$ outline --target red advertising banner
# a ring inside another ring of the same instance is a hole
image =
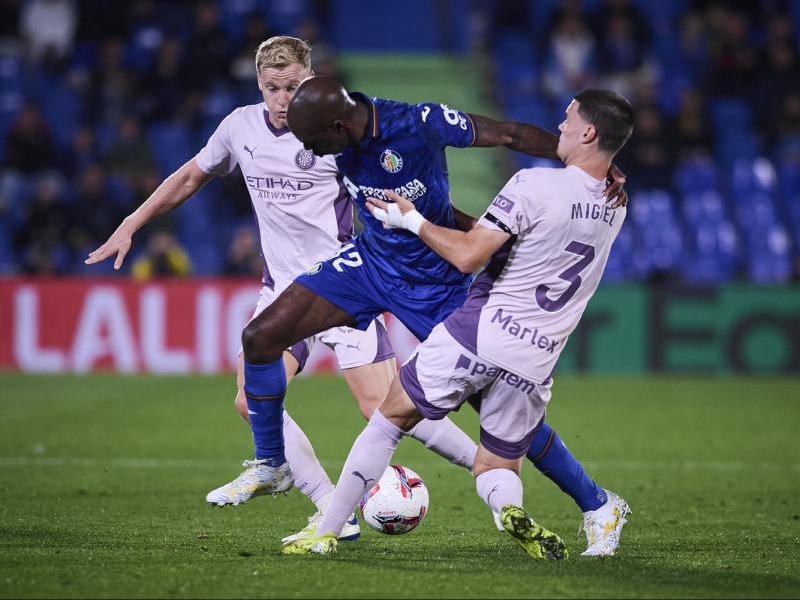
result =
[[[114,279],[0,279],[0,368],[43,373],[110,371],[125,373],[215,373],[235,369],[242,329],[252,315],[258,296],[259,286],[247,280],[218,279],[165,280],[143,283]],[[401,325],[387,318],[391,338],[399,357],[407,356],[417,342]],[[306,367],[306,373],[330,372],[336,368],[333,354],[318,343]]]

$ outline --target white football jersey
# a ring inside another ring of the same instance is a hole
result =
[[[455,338],[478,355],[514,373],[541,384],[550,376],[570,334],[574,330],[599,283],[612,245],[626,216],[626,208],[611,209],[602,195],[606,181],[595,179],[578,167],[570,166],[565,168],[539,168],[520,170],[503,188],[477,223],[481,226],[510,233],[512,237],[495,254],[485,269],[472,284],[467,303],[445,323]]]
[[[237,108],[224,119],[195,158],[200,169],[209,174],[226,176],[239,164],[249,192],[258,226],[264,262],[264,284],[279,292],[289,285],[293,279],[315,263],[331,257],[353,234],[353,203],[340,179],[333,155],[319,158],[305,148],[287,128],[277,129],[269,123],[267,107],[263,103]]]

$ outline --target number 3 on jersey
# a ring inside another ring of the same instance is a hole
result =
[[[579,274],[595,259],[595,250],[594,246],[572,240],[566,247],[565,251],[581,256],[581,260],[559,274],[558,278],[570,283],[561,295],[552,300],[548,295],[550,287],[544,284],[537,286],[535,293],[536,302],[544,311],[555,312],[564,307],[577,291],[582,283],[582,279]]]
[[[343,266],[351,267],[353,268],[361,266],[363,262],[357,250],[354,250],[354,244],[350,243],[343,246],[334,256],[338,257],[333,260],[331,264],[333,268],[339,272],[343,272]]]

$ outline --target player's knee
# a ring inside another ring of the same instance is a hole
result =
[[[358,399],[358,405],[361,413],[365,420],[369,420],[372,416],[375,410],[381,405],[383,398],[376,395],[368,396],[360,396]]]
[[[281,349],[275,351],[265,328],[262,324],[256,321],[252,321],[243,329],[242,336],[242,346],[245,360],[252,363],[263,363],[275,360],[281,356]]]
[[[472,473],[475,478],[488,471],[495,469],[505,469],[510,470],[519,475],[521,466],[522,458],[504,458],[489,451],[482,445],[480,445],[476,454],[474,463],[472,469]]]

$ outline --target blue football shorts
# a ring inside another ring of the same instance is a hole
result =
[[[384,312],[390,312],[397,318],[420,340],[425,340],[435,326],[442,321],[465,301],[469,283],[450,285],[434,283],[412,283],[381,272],[365,253],[359,251],[357,242],[344,245],[336,255],[315,265],[305,273],[297,277],[295,281],[342,309],[356,321],[356,327],[365,330],[376,317]]]

